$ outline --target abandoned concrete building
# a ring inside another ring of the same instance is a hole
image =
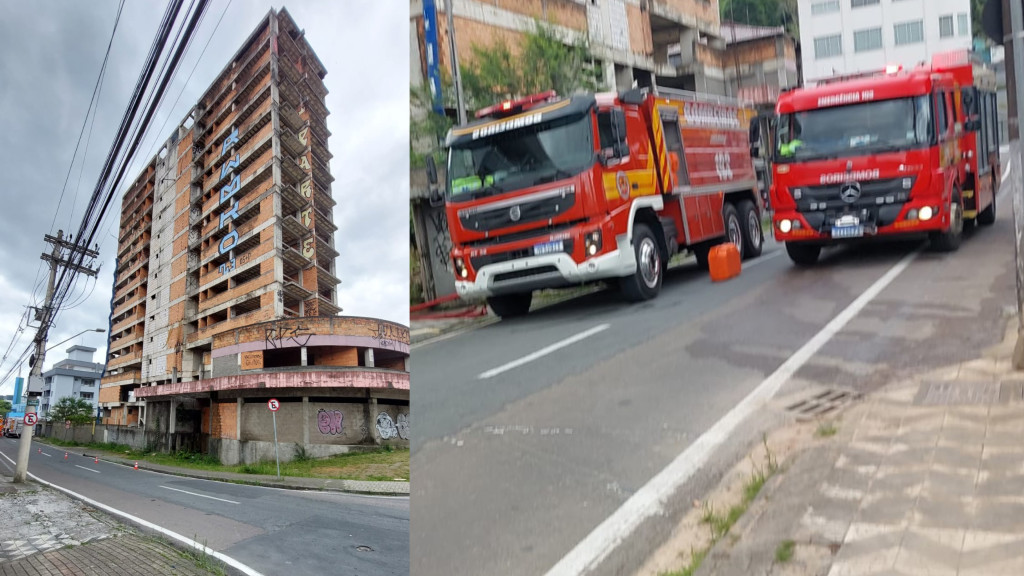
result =
[[[286,9],[269,12],[123,195],[106,367],[98,398],[107,427],[130,428],[143,435],[135,443],[210,451],[227,463],[253,461],[274,454],[267,402],[272,397],[280,402],[279,439],[321,454],[343,451],[350,445],[408,441],[409,328],[381,320],[338,316],[334,210],[329,163],[325,68]]]

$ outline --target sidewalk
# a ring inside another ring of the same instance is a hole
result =
[[[186,477],[286,489],[331,491],[377,495],[408,496],[410,492],[410,483],[398,481],[365,481],[318,478],[262,475],[213,471],[158,464],[138,460],[139,470],[148,470]],[[56,450],[67,450],[71,454],[86,456],[90,458],[97,456],[102,460],[133,467],[137,461],[115,456],[111,452],[99,451],[85,447],[65,447],[47,444]]]
[[[155,537],[147,536],[59,492],[33,483],[13,484],[9,477],[0,476],[0,508],[3,512],[3,527],[0,531],[0,576],[57,576],[95,574],[131,575],[142,574],[163,576],[225,574],[225,570],[213,559],[192,556]]]
[[[849,409],[838,421],[835,437],[815,443],[793,459],[780,474],[769,481],[749,511],[711,551],[696,575],[795,575],[848,576],[886,575],[1017,576],[1024,574],[1024,374],[1012,371],[1010,360],[1016,336],[1016,323],[1011,321],[1004,342],[977,359],[890,385]],[[792,551],[791,555],[779,551],[787,547]]]

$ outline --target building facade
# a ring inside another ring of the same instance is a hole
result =
[[[537,21],[547,23],[566,43],[585,41],[602,73],[603,89],[612,90],[659,86],[744,99],[759,105],[772,106],[780,90],[798,86],[800,76],[796,42],[783,28],[748,26],[720,21],[719,0],[410,0],[410,84],[437,83],[440,70],[451,71],[447,9],[451,5],[459,66],[465,66],[473,60],[473,46],[489,47],[502,40],[515,54],[527,32],[534,31]],[[419,277],[413,279],[425,301],[455,294],[446,219],[443,208],[430,206],[426,178],[422,169],[414,169],[410,177],[414,246],[412,257]],[[413,110],[413,114],[425,114],[429,111]]]
[[[243,402],[277,398],[281,404],[316,401],[342,413],[355,401],[363,410],[380,398],[408,410],[408,328],[382,321],[338,317],[335,263],[332,181],[329,163],[325,68],[290,15],[285,9],[269,12],[124,194],[112,308],[109,350],[100,396],[105,423],[164,433],[170,447],[206,438],[202,445],[187,447],[218,452],[226,462],[258,458],[263,446],[247,450],[246,443],[263,437],[245,433]],[[347,435],[344,443],[380,442],[371,425],[358,437]],[[308,435],[293,435],[288,441],[297,442]],[[347,373],[347,379],[335,378],[332,373]],[[327,444],[340,445],[336,434]],[[217,424],[239,419],[233,426]]]
[[[43,373],[44,385],[38,413],[45,419],[52,408],[63,397],[81,398],[89,402],[94,415],[99,401],[100,380],[103,374],[104,364],[93,362],[95,348],[75,345],[67,349],[67,358],[55,364],[50,370]]]
[[[805,84],[813,85],[816,81],[833,76],[880,70],[889,65],[900,65],[909,68],[930,60],[935,53],[972,48],[971,0],[799,0],[799,16]]]

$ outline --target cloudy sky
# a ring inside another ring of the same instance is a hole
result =
[[[405,0],[293,0],[284,4],[257,0],[213,0],[125,180],[129,183],[190,109],[270,8],[286,7],[326,67],[327,101],[335,211],[339,303],[347,315],[380,317],[408,325],[408,8]],[[43,298],[45,274],[38,257],[45,248],[44,232],[77,229],[167,3],[154,0],[127,0],[118,25],[85,160],[81,149],[72,167],[73,154],[118,10],[118,0],[46,0],[29,2],[5,2],[0,27],[0,259],[0,356],[9,347],[27,305]],[[116,245],[116,223],[122,186],[104,224],[100,246],[102,268],[97,280],[79,283],[77,306],[63,312],[49,338],[51,346],[85,329],[107,328]],[[90,333],[49,352],[46,368],[65,357],[64,349],[76,343],[98,348],[96,361],[102,361],[107,335]],[[32,338],[27,329],[0,369],[2,377]],[[57,204],[70,166],[71,176],[59,209]],[[10,394],[14,378],[0,385],[0,394]]]

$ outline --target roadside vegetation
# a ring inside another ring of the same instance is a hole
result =
[[[409,481],[409,449],[385,446],[379,449],[341,454],[325,458],[313,458],[300,449],[292,461],[281,463],[281,476],[372,481]],[[155,449],[138,450],[122,444],[108,443],[81,443],[51,438],[33,439],[57,447],[87,448],[102,458],[116,458],[191,469],[251,475],[276,475],[276,464],[273,460],[250,464],[225,466],[214,456],[184,450],[171,453],[160,452]],[[288,449],[287,445],[282,445],[282,449]]]

